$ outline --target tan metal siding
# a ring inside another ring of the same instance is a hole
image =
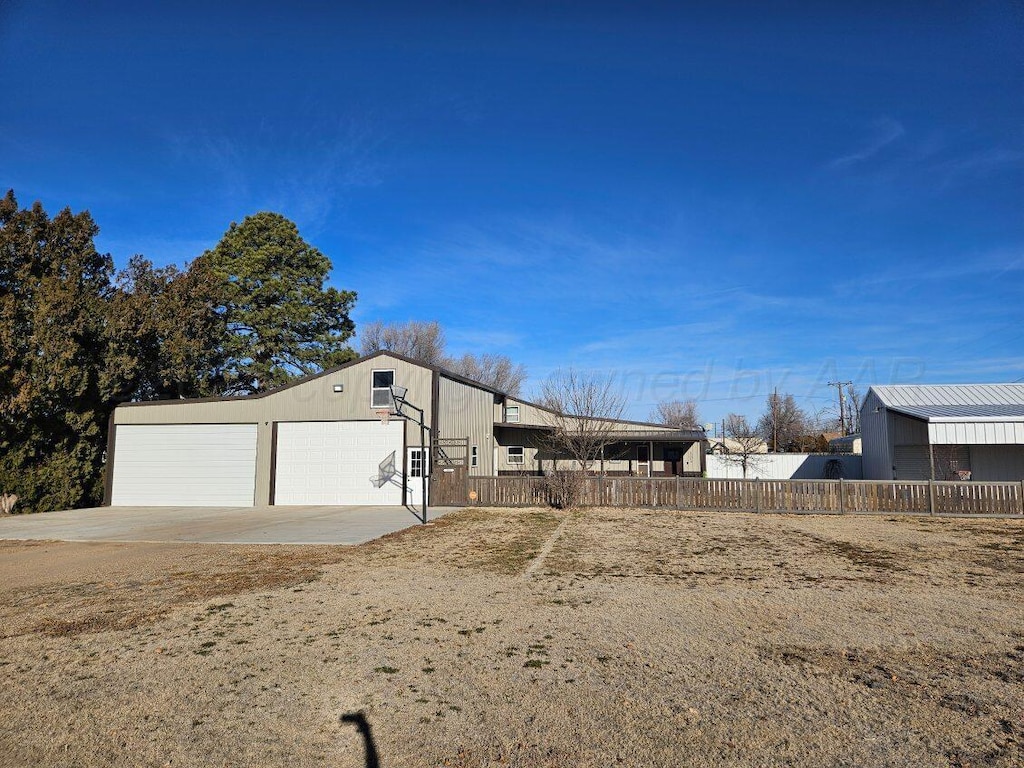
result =
[[[258,423],[256,503],[269,503],[272,431],[272,424],[277,421],[341,421],[377,419],[371,400],[372,370],[395,369],[395,383],[408,388],[407,400],[425,410],[426,423],[430,427],[432,376],[430,369],[385,356],[381,356],[352,365],[327,376],[317,377],[266,395],[207,401],[162,401],[118,407],[114,413],[114,424],[149,424]],[[419,427],[411,418],[406,424],[406,445],[418,445],[420,440]],[[343,393],[334,393],[334,384],[343,384]]]
[[[494,393],[440,376],[439,385],[439,410],[438,414],[439,438],[468,438],[470,447],[478,446],[479,467],[469,469],[472,475],[494,475],[493,459],[494,403]]]
[[[513,398],[507,398],[506,405],[518,405],[520,409],[520,419],[518,423],[539,426],[549,426],[553,424],[556,416],[550,412],[529,403]],[[657,425],[628,421],[617,421],[615,425],[621,425],[621,429],[626,429],[630,431],[641,431],[664,432],[667,428],[663,425]],[[499,421],[505,421],[504,409],[498,405],[495,410],[495,418]]]

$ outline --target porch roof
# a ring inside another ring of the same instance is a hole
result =
[[[634,430],[624,429],[622,430],[613,430],[605,433],[611,443],[621,442],[686,443],[698,442],[706,439],[705,433],[700,430]],[[511,429],[551,431],[552,427],[515,423],[500,423],[495,425],[505,429]]]

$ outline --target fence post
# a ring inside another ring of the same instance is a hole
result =
[[[929,504],[928,511],[930,515],[934,515],[935,511],[935,504],[934,481],[930,479],[928,481],[928,490]]]
[[[1020,514],[1024,517],[1024,480],[1022,480],[1020,484],[1020,494],[1018,499],[1020,510]]]
[[[675,509],[679,510],[681,508],[680,499],[681,481],[681,477],[677,475],[675,479]]]
[[[755,512],[755,513],[759,513],[761,510],[761,479],[757,477],[754,481]]]
[[[845,513],[844,494],[844,481],[841,476],[839,479],[839,510],[840,514]]]

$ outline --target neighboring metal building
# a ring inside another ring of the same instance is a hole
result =
[[[421,505],[424,472],[430,478],[433,463],[438,464],[437,489],[466,474],[488,476],[504,473],[536,473],[544,470],[544,409],[448,371],[383,351],[265,393],[252,396],[140,402],[118,406],[112,415],[108,438],[106,503],[116,505],[163,506],[334,505]],[[616,422],[622,440],[609,464],[621,463],[624,474],[700,474],[703,433],[632,422]],[[391,414],[391,384],[407,388],[406,401],[424,410],[425,440],[417,422]]]
[[[1024,480],[1024,384],[976,384],[972,385],[899,385],[870,387],[861,410],[861,431],[863,442],[863,470],[865,479],[934,480],[968,479],[982,481]]]

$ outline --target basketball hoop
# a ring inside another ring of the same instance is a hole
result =
[[[389,409],[376,410],[376,414],[381,421],[382,425],[387,426],[389,423],[391,412]]]

